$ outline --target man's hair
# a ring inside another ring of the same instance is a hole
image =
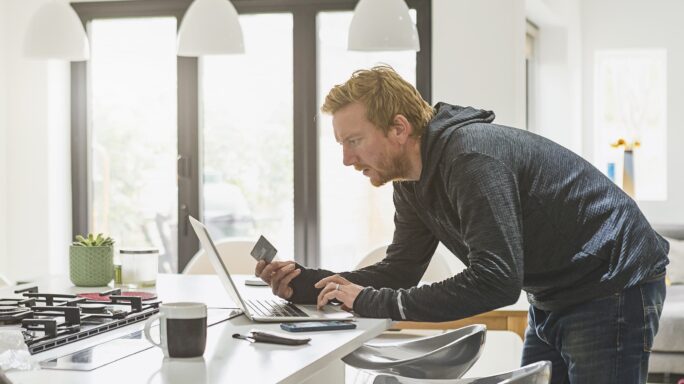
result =
[[[421,137],[434,113],[433,109],[421,96],[415,87],[399,76],[391,66],[381,65],[368,69],[358,70],[353,73],[350,79],[343,84],[335,85],[329,92],[321,109],[322,112],[332,114],[352,103],[358,102],[366,106],[366,118],[377,127],[387,134],[395,116],[400,114],[406,117],[413,127],[412,137]]]

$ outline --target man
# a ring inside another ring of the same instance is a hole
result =
[[[292,262],[259,263],[255,273],[268,283],[276,295],[294,302],[325,304],[335,299],[361,316],[420,321],[447,321],[471,316],[516,302],[523,289],[531,303],[522,360],[523,365],[542,360],[552,361],[553,383],[645,383],[649,353],[657,329],[665,293],[664,277],[669,244],[653,230],[633,200],[589,163],[560,145],[523,130],[493,124],[493,112],[438,103],[433,110],[414,88],[387,66],[357,71],[345,84],[335,86],[327,96],[321,111],[332,114],[336,140],[342,145],[344,164],[364,173],[375,187],[393,180],[395,212],[395,235],[383,262],[355,271],[337,274],[329,271],[308,269]],[[468,266],[462,273],[430,286],[416,287],[440,241]]]

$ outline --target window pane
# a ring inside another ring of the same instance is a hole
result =
[[[177,222],[177,195],[176,172],[177,143],[176,108],[176,18],[137,18],[130,19],[94,20],[90,25],[91,38],[90,81],[90,127],[92,135],[90,154],[91,205],[89,223],[93,231],[111,235],[120,247],[151,246],[159,248],[161,257],[160,270],[169,272],[175,271],[177,248],[176,234]]]
[[[341,146],[335,141],[330,115],[318,115],[319,144],[319,169],[321,255],[321,267],[335,270],[344,270],[352,268],[367,253],[376,246],[390,244],[394,230],[393,215],[392,186],[388,184],[380,188],[372,187],[369,180],[351,167],[343,167]],[[317,97],[321,105],[330,89],[335,85],[345,82],[355,70],[369,67],[382,63],[389,64],[405,79],[415,85],[416,69],[416,52],[351,52],[347,50],[347,33],[353,12],[322,12],[317,15],[318,83]],[[415,23],[415,10],[411,10],[411,15]]]
[[[594,124],[596,135],[595,164],[637,200],[667,200],[667,137],[666,133],[667,77],[666,69],[667,57],[665,49],[641,50],[600,51],[596,53],[595,74],[595,113]],[[623,146],[616,148],[612,147],[619,139],[623,139],[629,147],[636,141],[640,144],[630,152]]]
[[[292,14],[259,14],[240,16],[246,51],[244,55],[210,56],[200,61],[202,104],[204,156],[203,204],[204,220],[215,239],[265,234],[279,251],[279,257],[292,259],[294,246],[293,149],[293,99]]]

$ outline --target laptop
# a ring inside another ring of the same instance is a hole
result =
[[[260,322],[328,321],[350,319],[354,316],[336,306],[330,305],[324,306],[322,310],[317,310],[315,305],[296,305],[288,302],[276,296],[266,299],[245,299],[239,292],[226,266],[223,262],[207,229],[201,222],[190,216],[189,220],[198,238],[221,282],[229,295],[250,320]]]

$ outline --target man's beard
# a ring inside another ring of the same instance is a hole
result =
[[[380,165],[383,171],[375,169],[374,170],[377,175],[377,180],[371,177],[370,181],[373,186],[378,187],[382,186],[391,181],[397,181],[406,180],[410,167],[408,157],[399,154],[393,155],[389,155],[387,161]]]

